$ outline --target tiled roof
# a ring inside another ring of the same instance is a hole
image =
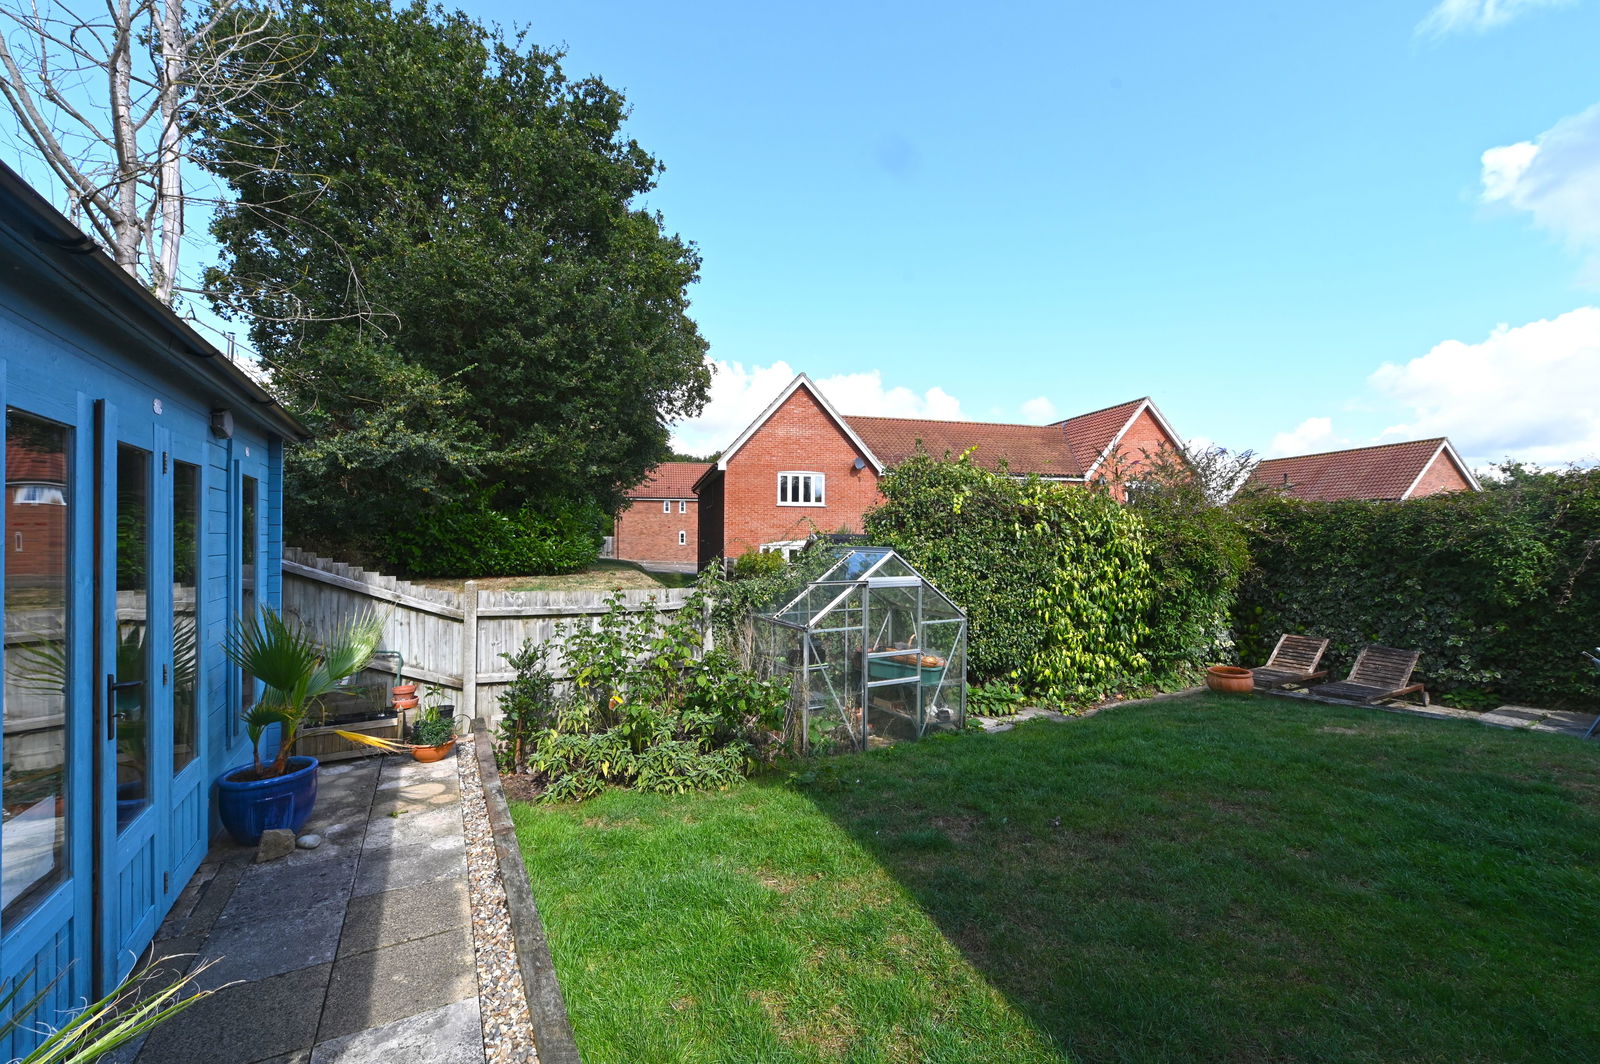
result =
[[[1260,485],[1282,489],[1287,479],[1287,494],[1292,497],[1312,501],[1331,501],[1347,499],[1400,500],[1412,486],[1444,442],[1444,438],[1427,439],[1300,456],[1265,460],[1258,465],[1247,486]]]
[[[1076,459],[1060,424],[1048,426],[860,416],[846,416],[846,420],[859,437],[886,466],[894,466],[914,454],[919,441],[927,452],[937,458],[949,452],[953,458],[976,446],[974,459],[983,466],[994,467],[1004,458],[1010,473],[1035,473],[1042,476],[1081,477],[1085,467]]]
[[[1147,402],[1147,398],[1141,398],[1074,417],[1058,423],[1064,432],[1075,457],[1087,468],[1092,467],[1127,425],[1140,405]]]
[[[643,482],[628,491],[626,497],[632,499],[695,499],[694,483],[710,468],[710,463],[690,462],[667,462],[654,467]]]

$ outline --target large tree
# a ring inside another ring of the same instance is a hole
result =
[[[698,253],[635,201],[654,185],[661,164],[620,131],[627,110],[622,95],[596,79],[568,80],[554,54],[457,13],[418,3],[396,9],[378,0],[308,0],[281,13],[279,32],[319,42],[292,76],[241,101],[207,129],[216,168],[238,195],[213,226],[225,258],[214,279],[225,309],[250,315],[254,343],[292,405],[318,432],[319,441],[291,461],[291,519],[306,536],[354,544],[396,516],[372,502],[388,497],[448,499],[487,485],[519,502],[574,494],[608,502],[669,453],[667,423],[703,407],[709,383],[704,343],[688,313],[687,287],[698,277]],[[268,109],[293,109],[289,124],[262,121]]]

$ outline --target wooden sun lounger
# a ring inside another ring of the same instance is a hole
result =
[[[1301,635],[1283,634],[1265,665],[1251,670],[1254,687],[1266,689],[1306,683],[1327,677],[1327,670],[1317,668],[1330,640]]]
[[[1370,703],[1420,692],[1424,707],[1430,703],[1424,684],[1409,682],[1420,656],[1420,652],[1370,645],[1360,651],[1354,665],[1345,680],[1310,688],[1313,694],[1339,699]]]

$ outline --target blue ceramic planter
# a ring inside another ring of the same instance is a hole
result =
[[[218,806],[220,819],[231,836],[242,845],[257,845],[265,830],[283,828],[298,832],[311,815],[317,796],[318,761],[314,757],[296,756],[289,759],[289,773],[272,779],[237,781],[229,778],[253,766],[245,765],[229,768],[218,780]]]

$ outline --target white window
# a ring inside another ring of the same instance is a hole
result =
[[[795,472],[791,471],[778,473],[778,505],[791,506],[825,506],[824,482],[825,478],[824,474],[815,472]]]
[[[760,553],[780,553],[787,560],[792,559],[794,555],[805,547],[806,540],[793,540],[791,541],[779,541],[760,544],[758,548]]]
[[[678,534],[678,544],[681,546],[686,545],[686,531],[680,530]]]
[[[662,507],[662,512],[666,514],[671,512],[671,504],[670,500],[663,500]]]
[[[58,484],[21,484],[14,492],[14,502],[18,504],[66,506],[66,501],[63,488]]]
[[[678,514],[687,514],[687,500],[680,500],[678,504]]]

